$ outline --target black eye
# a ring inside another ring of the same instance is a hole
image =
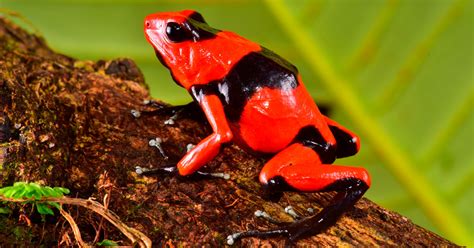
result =
[[[192,33],[184,27],[177,23],[173,22],[169,22],[167,25],[166,29],[166,33],[169,39],[174,42],[182,42],[188,40],[192,40],[193,38]]]

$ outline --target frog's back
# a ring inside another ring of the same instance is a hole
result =
[[[292,142],[303,127],[311,125],[319,129],[327,129],[326,123],[322,121],[321,115],[316,105],[304,86],[295,66],[263,47],[260,52],[252,52],[242,58],[235,65],[224,78],[213,83],[224,106],[225,113],[234,133],[236,143],[253,151],[267,153],[276,153]]]
[[[273,89],[284,92],[289,92],[298,87],[300,83],[297,77],[298,73],[297,69],[284,59],[264,48],[263,47],[262,51],[250,53],[241,58],[222,80],[219,80],[217,84],[218,90],[224,105],[225,112],[230,122],[236,122],[240,119],[242,112],[250,99],[259,91],[264,88]]]

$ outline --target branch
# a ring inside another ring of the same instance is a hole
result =
[[[76,223],[71,215],[67,212],[60,208],[59,210],[62,216],[67,220],[70,225],[73,232],[75,238],[79,246],[80,247],[82,248],[87,247],[91,247],[85,243],[82,238],[81,235],[80,231]]]

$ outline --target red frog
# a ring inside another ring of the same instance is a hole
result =
[[[312,192],[337,191],[334,202],[315,215],[301,219],[275,230],[263,231],[247,231],[229,237],[229,244],[235,239],[250,236],[265,237],[283,235],[291,241],[321,232],[333,224],[344,212],[358,201],[370,186],[370,176],[364,168],[336,165],[332,164],[336,158],[346,157],[356,154],[360,147],[359,138],[353,133],[333,120],[322,114],[306,89],[296,67],[283,58],[269,50],[232,32],[220,30],[210,27],[199,12],[191,10],[151,14],[145,18],[144,27],[146,38],[153,47],[161,63],[169,69],[175,82],[186,89],[200,106],[214,132],[204,139],[186,154],[177,164],[179,175],[185,176],[193,174],[216,156],[223,144],[233,142],[242,148],[254,154],[272,156],[262,168],[259,178],[265,189],[279,198],[282,191]]]

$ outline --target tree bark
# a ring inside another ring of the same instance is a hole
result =
[[[319,210],[329,202],[333,193],[317,194],[286,193],[277,204],[263,199],[257,177],[264,160],[248,154],[233,145],[224,148],[218,156],[203,169],[207,171],[230,173],[231,179],[186,179],[174,177],[140,177],[135,172],[135,166],[151,168],[174,164],[185,152],[188,143],[196,144],[211,132],[206,121],[188,117],[175,120],[172,125],[163,123],[171,117],[166,112],[160,115],[135,118],[129,113],[132,109],[153,110],[142,103],[151,97],[140,71],[129,58],[95,62],[79,61],[51,50],[42,38],[28,33],[5,19],[0,19],[0,187],[8,186],[17,181],[35,181],[44,185],[65,187],[71,190],[70,197],[93,198],[102,201],[128,225],[141,231],[153,241],[154,246],[225,246],[227,234],[252,229],[268,229],[276,226],[254,216],[255,210],[264,210],[278,219],[290,221],[283,209],[290,204],[301,215],[308,215],[306,208]],[[384,209],[364,197],[332,227],[323,233],[297,242],[297,246],[457,246],[443,238],[414,224],[408,219],[394,212]],[[43,219],[24,205],[8,203],[14,211],[10,215],[0,214],[0,240],[6,244],[41,245],[50,246],[74,242],[72,232],[60,214]],[[101,217],[83,208],[66,207],[80,229],[84,242],[92,243],[104,239],[116,240],[123,245],[129,244],[127,239],[111,225],[101,221]],[[283,246],[284,239],[263,239],[247,238],[236,244],[244,246],[257,246],[262,245]],[[156,147],[149,147],[148,140],[161,137],[163,150],[169,158],[165,159]]]

